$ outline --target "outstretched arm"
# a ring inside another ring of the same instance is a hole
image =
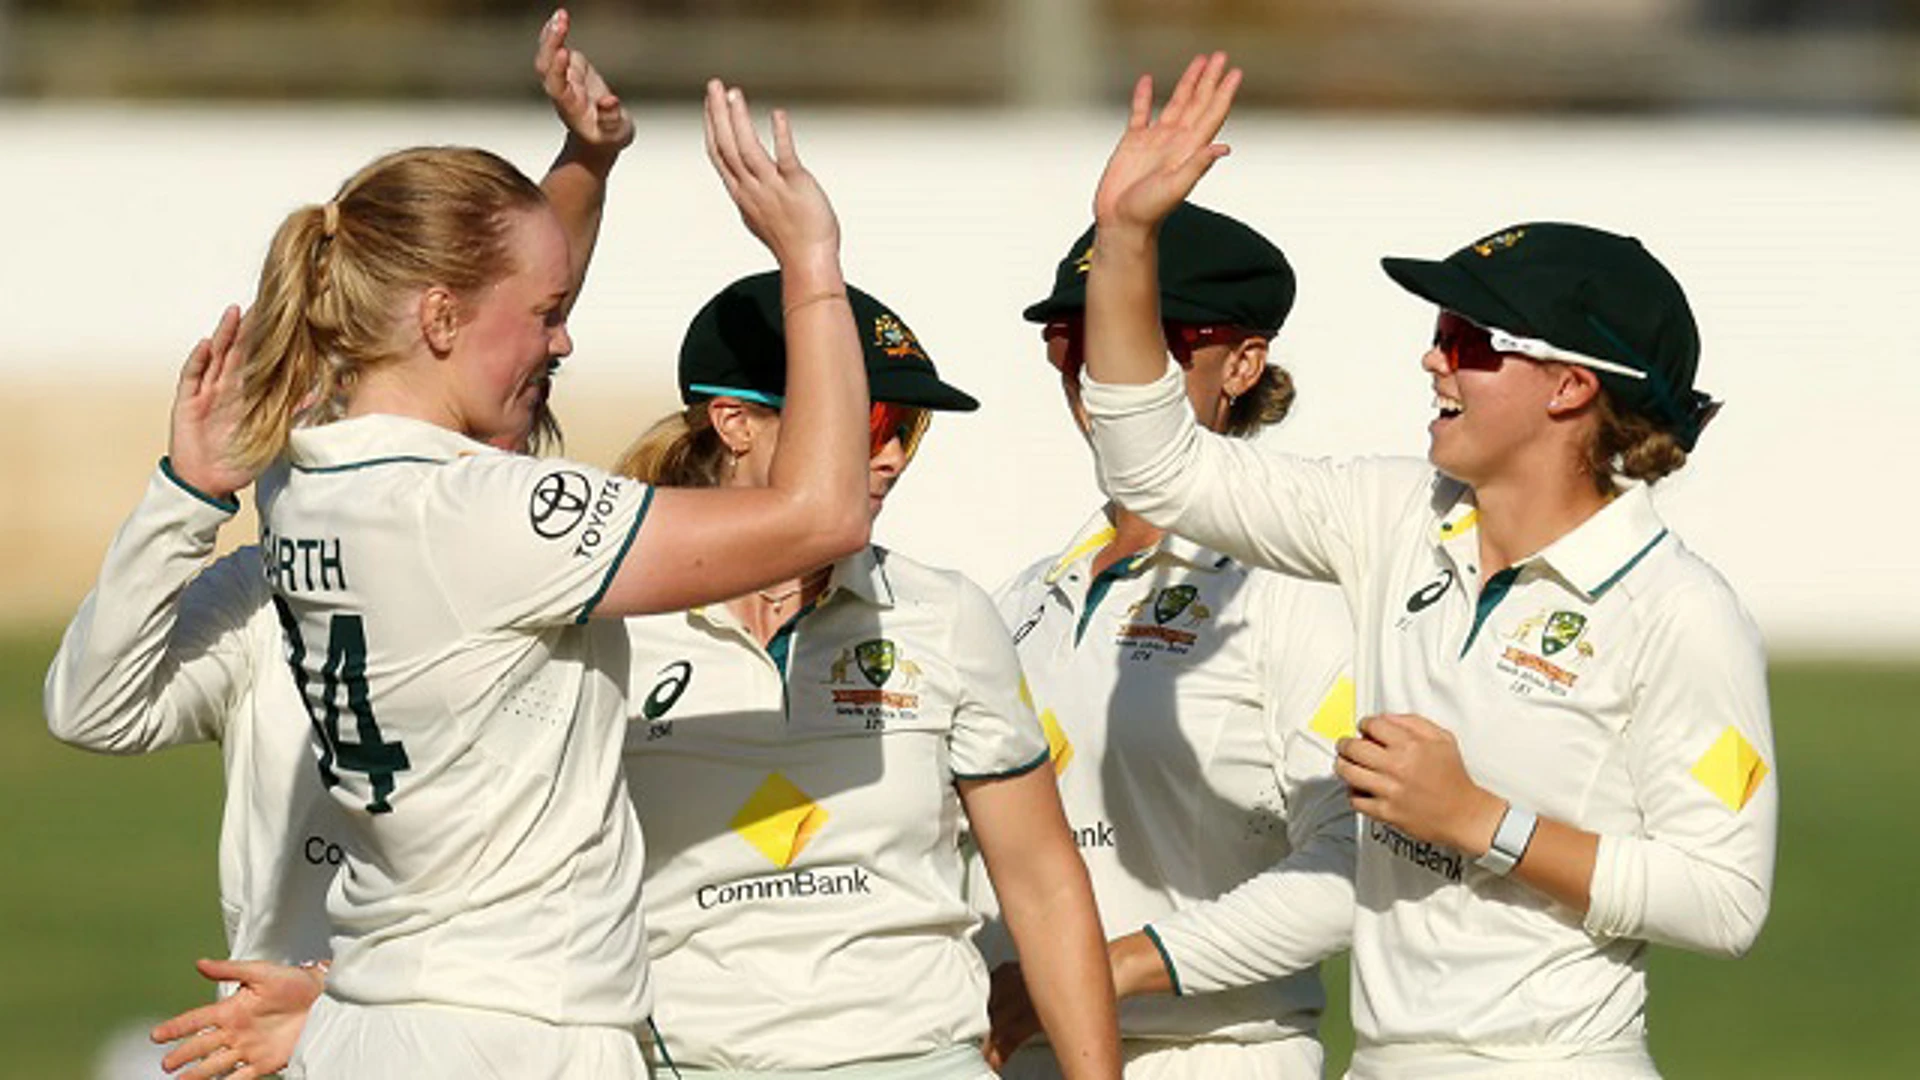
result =
[[[534,66],[547,95],[566,130],[563,146],[540,185],[567,232],[571,256],[573,288],[567,302],[569,309],[578,297],[596,244],[603,213],[608,176],[620,155],[634,141],[634,122],[621,101],[585,55],[568,44],[572,16],[564,9],[557,9],[540,30]]]
[[[756,131],[743,93],[714,81],[707,87],[706,128],[709,156],[748,228],[774,255],[781,271],[787,360],[786,403],[767,488],[656,489],[646,518],[595,615],[606,616],[676,610],[736,596],[802,574],[864,547],[869,535],[867,432],[868,395],[860,345],[840,268],[838,221],[825,193],[799,159],[785,113],[773,112],[774,153],[769,156]]]

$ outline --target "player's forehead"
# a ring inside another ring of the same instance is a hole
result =
[[[557,217],[548,207],[543,207],[509,212],[505,236],[510,260],[507,276],[500,284],[513,289],[538,294],[568,291],[571,279],[570,256],[567,237]]]

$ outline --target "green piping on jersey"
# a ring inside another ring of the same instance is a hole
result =
[[[344,472],[388,464],[407,463],[441,465],[447,462],[443,459],[418,456],[402,455],[327,466],[306,466],[295,463],[290,466],[294,471],[309,474],[323,474]]]
[[[1629,572],[1669,533],[1663,527],[1656,536],[1617,571],[1594,589],[1591,595],[1595,600],[1617,583]]]
[[[1477,635],[1478,631],[1514,584],[1520,572],[1520,567],[1516,566],[1500,571],[1487,580],[1476,602],[1476,611],[1473,625],[1461,651],[1462,659],[1466,656]]]
[[[1184,995],[1173,959],[1160,937],[1151,925],[1145,925],[1142,929],[1143,934],[1148,938],[1159,954],[1170,980],[1173,994],[1178,997]]]
[[[1108,593],[1114,582],[1135,572],[1143,561],[1143,556],[1151,555],[1151,551],[1136,556],[1119,560],[1098,574],[1089,586],[1077,625],[1074,642],[1078,647],[1093,613]]]
[[[609,589],[627,554],[648,511],[655,488],[648,484],[630,530],[613,559],[600,586],[584,605],[575,623],[584,625],[597,605]]]
[[[1024,775],[1051,761],[1051,747],[1045,749],[1033,760],[1003,771],[977,774],[954,772],[953,776],[956,781],[972,781],[1006,779]]]
[[[677,1078],[682,1076],[668,1049],[664,1037],[653,1018],[650,1014],[645,1022],[653,1037],[653,1043],[657,1050],[665,1067]]]
[[[237,496],[231,495],[223,499],[218,498],[200,490],[180,477],[174,469],[169,456],[164,456],[160,459],[159,467],[164,476],[185,493],[204,503],[229,514],[237,513],[241,507]]]

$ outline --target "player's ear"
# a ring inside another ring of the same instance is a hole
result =
[[[459,303],[452,291],[442,286],[434,285],[423,291],[418,302],[416,314],[419,331],[423,339],[436,356],[444,356],[451,351],[457,334],[459,321]]]
[[[707,403],[708,418],[722,442],[734,457],[744,456],[751,450],[754,436],[750,422],[750,415],[745,403],[735,398],[723,396],[710,399]]]
[[[1557,365],[1560,369],[1553,392],[1547,403],[1548,415],[1555,418],[1564,418],[1580,412],[1596,400],[1600,389],[1598,377],[1592,370],[1580,365],[1568,363]]]
[[[1238,398],[1252,389],[1262,378],[1268,363],[1269,341],[1265,336],[1257,335],[1247,338],[1233,347],[1226,360],[1223,376],[1222,389],[1233,398]]]

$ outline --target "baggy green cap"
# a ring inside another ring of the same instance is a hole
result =
[[[1255,230],[1234,218],[1184,201],[1167,216],[1159,231],[1158,258],[1161,315],[1166,320],[1197,325],[1234,325],[1271,334],[1282,326],[1296,298],[1296,278],[1282,251]],[[1094,230],[1090,228],[1075,242],[1057,266],[1052,294],[1023,311],[1026,321],[1042,323],[1084,312]]]
[[[1473,242],[1440,261],[1390,257],[1381,260],[1384,271],[1405,289],[1480,326],[1546,342],[1559,349],[1646,373],[1646,378],[1593,369],[1617,404],[1655,419],[1689,451],[1718,404],[1693,387],[1701,348],[1696,323],[1682,288],[1665,267],[1634,238],[1576,224],[1537,222],[1514,225]]]
[[[700,309],[689,325],[680,349],[678,378],[682,401],[687,404],[724,394],[778,406],[785,397],[786,360],[780,274],[774,271],[744,277],[726,286]],[[847,292],[861,341],[871,400],[943,411],[971,411],[978,408],[977,399],[942,381],[917,337],[896,314],[868,293],[848,284]]]

